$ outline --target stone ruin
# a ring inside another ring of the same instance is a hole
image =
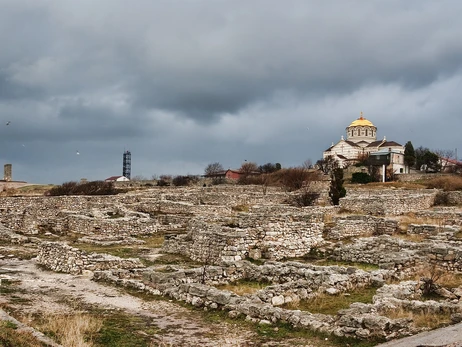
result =
[[[14,243],[32,242],[37,245],[37,262],[52,270],[74,274],[91,273],[94,280],[109,282],[186,302],[205,309],[227,310],[229,317],[244,316],[248,320],[262,324],[286,322],[294,326],[337,335],[366,339],[373,338],[387,340],[415,333],[423,329],[414,325],[411,318],[388,318],[387,311],[401,309],[411,312],[445,312],[455,322],[462,320],[462,287],[448,289],[437,288],[442,299],[422,301],[423,285],[420,280],[405,280],[418,270],[430,264],[441,270],[457,274],[462,271],[462,208],[434,206],[438,190],[377,190],[351,189],[338,206],[293,207],[286,204],[291,193],[273,187],[241,186],[224,186],[213,187],[163,188],[159,187],[112,196],[88,197],[16,197],[0,198],[1,239]],[[177,265],[159,266],[146,266],[138,259],[126,259],[82,251],[58,240],[68,234],[79,235],[78,242],[108,245],[131,245],[143,243],[143,236],[165,235],[161,252],[183,255],[197,262],[198,266],[185,268]],[[309,300],[321,295],[346,295],[355,288],[378,287],[377,292],[370,304],[356,303],[334,315],[318,314],[292,309],[297,302]],[[253,294],[240,295],[220,289],[221,285],[238,282],[243,280],[269,283],[266,287]],[[308,257],[322,258],[348,265],[340,266],[320,266],[306,261]],[[402,217],[411,214],[415,220],[434,220],[438,224],[410,223],[403,228]],[[374,265],[378,269],[367,271],[354,267],[357,263]],[[461,195],[453,194],[450,198],[457,204],[462,205]],[[54,236],[54,241],[43,241],[42,235]],[[419,241],[412,241],[412,235],[422,237]]]

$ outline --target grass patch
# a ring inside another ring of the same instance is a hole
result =
[[[232,211],[237,212],[249,212],[249,206],[247,205],[242,204],[240,205],[236,205],[231,207]]]
[[[346,337],[340,337],[333,335],[329,335],[321,332],[317,332],[306,329],[295,328],[288,323],[279,323],[274,325],[257,325],[256,328],[257,333],[262,337],[268,339],[286,341],[289,339],[295,339],[294,344],[298,345],[297,340],[300,340],[300,344],[310,341],[310,345],[319,347],[330,346],[339,346],[344,347],[344,346],[367,347],[374,346],[378,343],[383,341],[367,341]]]
[[[369,287],[365,288],[358,288],[348,293],[341,293],[337,295],[320,294],[313,298],[305,300],[301,300],[298,302],[291,302],[282,306],[283,308],[292,309],[297,309],[313,313],[317,313],[333,315],[337,314],[338,311],[342,309],[347,309],[351,304],[356,302],[367,303],[372,303],[372,298],[376,293],[377,288],[373,287]]]
[[[0,346],[5,347],[21,346],[36,347],[44,347],[48,345],[42,343],[35,338],[30,332],[18,331],[16,324],[8,321],[0,321]]]
[[[3,279],[1,280],[0,289],[0,295],[10,294],[18,292],[19,288],[18,290],[17,285],[21,282],[17,281],[12,281],[7,279]]]
[[[149,318],[136,317],[127,315],[121,312],[115,312],[104,316],[104,320],[101,328],[96,335],[94,339],[94,346],[113,346],[136,347],[146,347],[151,345],[151,339],[153,335],[159,332],[159,329],[149,323]],[[140,333],[141,330],[143,334]]]
[[[174,254],[166,253],[168,254],[164,254],[159,257],[155,259],[154,264],[157,265],[175,265],[182,266],[188,268],[194,267],[203,266],[203,264],[199,262],[194,261],[187,257],[183,255],[179,254]]]
[[[56,340],[61,344],[67,347],[94,346],[93,341],[95,339],[96,335],[103,327],[103,322],[99,317],[84,313],[78,312],[74,314],[58,315],[53,315],[45,317],[44,322],[38,327],[42,332]]]
[[[430,313],[427,311],[417,313],[409,311],[408,311],[401,308],[397,309],[393,309],[387,310],[381,313],[383,315],[391,319],[412,319],[413,323],[416,327],[423,328],[428,328],[433,329],[445,326],[451,323],[450,313],[446,312]]]
[[[252,341],[257,346],[268,343],[273,346],[275,341],[280,341],[287,345],[299,346],[306,345],[308,341],[310,346],[325,347],[331,347],[335,346],[342,347],[348,346],[363,347],[369,347],[374,346],[378,343],[384,341],[366,341],[345,337],[339,337],[320,332],[311,331],[311,330],[293,327],[290,323],[280,322],[268,325],[264,324],[256,324],[245,320],[245,315],[241,315],[237,318],[229,318],[226,311],[205,311],[184,303],[183,305],[196,312],[200,313],[205,321],[211,324],[221,324],[224,322],[240,326],[244,329],[254,330],[257,335]]]
[[[236,282],[223,285],[217,286],[218,289],[223,290],[227,290],[233,292],[238,295],[252,294],[272,284],[268,282],[262,282],[245,280],[241,280]]]
[[[72,244],[72,246],[84,251],[91,253],[104,253],[123,258],[140,258],[144,265],[148,266],[156,264],[152,261],[151,261],[142,257],[151,252],[151,249],[156,248],[160,248],[164,241],[164,235],[152,235],[154,236],[144,237],[141,239],[146,243],[138,245],[122,245],[118,244],[108,245],[98,245],[86,243],[81,243],[77,242]]]

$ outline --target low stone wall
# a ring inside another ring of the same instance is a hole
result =
[[[430,235],[437,235],[441,233],[448,233],[452,234],[457,233],[460,229],[460,227],[456,226],[441,225],[419,224],[410,224],[407,229],[407,233],[409,234]]]
[[[411,271],[417,267],[428,267],[431,263],[446,271],[455,272],[462,272],[462,247],[458,241],[429,240],[418,242],[407,241],[383,235],[378,237],[361,238],[350,244],[335,243],[321,248],[313,249],[313,252],[337,261],[374,264],[384,269],[393,269],[401,271],[405,269]]]
[[[337,240],[349,238],[356,236],[366,236],[392,234],[398,230],[398,222],[395,220],[365,215],[351,215],[345,216],[342,215],[338,216],[332,216],[332,223],[327,223],[325,230],[325,238],[331,240]]]
[[[245,316],[247,320],[261,324],[270,324],[280,322],[285,322],[297,327],[325,333],[366,339],[371,338],[388,338],[409,334],[410,328],[407,321],[393,320],[376,314],[376,308],[372,305],[363,304],[362,313],[353,304],[349,310],[344,310],[337,315],[314,314],[304,311],[281,308],[280,305],[300,300],[308,300],[322,293],[329,293],[333,295],[359,287],[373,285],[381,285],[393,273],[383,270],[369,272],[343,267],[321,267],[293,262],[285,264],[275,263],[267,263],[262,266],[256,266],[246,262],[238,262],[229,267],[208,267],[204,283],[198,283],[203,269],[192,269],[175,273],[164,273],[145,271],[141,282],[123,271],[107,271],[95,273],[94,279],[116,283],[123,286],[132,287],[156,295],[165,295],[191,304],[195,306],[210,309],[226,310],[231,318]],[[216,284],[243,279],[254,281],[275,281],[282,284],[273,284],[251,295],[239,296],[229,291],[218,289],[210,285],[211,281]],[[209,275],[208,270],[214,273]]]
[[[40,244],[37,258],[37,262],[54,271],[75,274],[82,274],[85,270],[92,271],[115,269],[125,269],[144,268],[145,266],[137,259],[125,259],[105,254],[89,253],[69,246],[61,243],[46,242]]]
[[[408,190],[371,190],[365,191],[360,189],[356,190],[349,189],[346,197],[340,199],[340,207],[346,210],[359,212],[365,214],[384,216],[401,215],[406,213],[418,211],[427,209],[433,206],[437,192],[436,190],[418,190],[414,191]]]
[[[428,210],[418,211],[414,213],[417,218],[427,218],[438,221],[438,224],[443,225],[455,225],[462,226],[462,212],[459,208],[451,207],[443,207],[439,206]]]
[[[404,182],[411,182],[418,181],[429,180],[440,177],[446,177],[451,176],[450,174],[440,173],[434,173],[416,172],[418,173],[402,174],[395,174],[395,178],[397,181]]]
[[[450,205],[462,205],[462,191],[451,191],[449,192],[445,192],[447,195],[447,203]]]

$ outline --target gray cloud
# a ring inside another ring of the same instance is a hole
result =
[[[221,161],[225,167],[238,166],[245,159],[260,162],[277,161],[287,166],[299,164],[308,158],[318,159],[324,149],[343,135],[345,127],[362,112],[379,127],[379,134],[403,143],[410,139],[418,145],[436,148],[453,148],[461,145],[457,131],[462,126],[459,111],[462,105],[457,95],[461,80],[462,44],[460,40],[461,25],[458,16],[462,6],[458,1],[407,1],[367,2],[331,0],[321,2],[256,0],[173,2],[140,0],[132,4],[117,0],[49,1],[2,0],[0,16],[0,121],[12,120],[11,126],[0,128],[3,149],[0,160],[14,163],[19,180],[56,182],[88,176],[95,179],[118,174],[123,150],[129,147],[133,153],[133,170],[148,175],[166,173],[200,173],[208,162]],[[80,155],[81,167],[72,167],[76,148],[91,155]]]

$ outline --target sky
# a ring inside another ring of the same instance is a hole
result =
[[[360,112],[377,127],[378,138],[435,149],[459,151],[462,158],[462,20],[462,1],[456,0],[285,0],[0,0],[0,164],[12,163],[13,179],[32,183],[57,184],[81,179],[100,180],[122,173],[123,152],[131,151],[131,176],[148,179],[165,174],[174,175],[203,174],[208,163],[219,162],[225,168],[239,168],[243,162],[279,163],[284,167],[300,166],[307,160],[315,162],[322,157],[322,152],[340,139],[348,125],[360,116]]]

